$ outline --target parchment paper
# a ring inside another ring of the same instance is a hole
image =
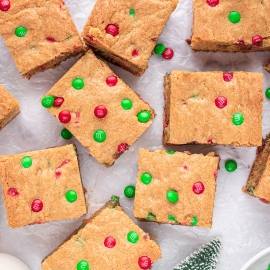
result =
[[[270,87],[270,74],[264,71],[262,66],[270,57],[269,53],[232,54],[218,53],[194,53],[184,41],[190,37],[192,14],[191,0],[181,0],[176,10],[171,17],[159,41],[174,49],[175,55],[171,61],[166,61],[157,56],[152,56],[149,63],[149,68],[143,76],[139,78],[117,67],[110,65],[114,71],[146,101],[155,109],[157,116],[154,123],[132,147],[129,151],[122,155],[112,168],[107,168],[88,155],[86,149],[74,138],[68,142],[76,143],[78,149],[83,182],[85,187],[88,191],[86,195],[90,214],[98,209],[110,198],[111,194],[120,195],[122,205],[128,215],[132,217],[133,200],[124,198],[123,191],[125,186],[135,183],[137,172],[137,156],[139,148],[147,147],[153,150],[162,148],[163,81],[164,74],[174,69],[194,71],[210,71],[217,70],[228,71],[239,70],[264,72],[265,78],[265,89]],[[217,236],[223,236],[223,245],[217,270],[239,270],[247,260],[263,249],[270,246],[270,205],[263,204],[259,200],[245,194],[241,190],[246,181],[255,156],[256,148],[240,148],[217,146],[213,147],[197,146],[190,147],[170,147],[174,150],[191,150],[191,152],[203,152],[216,151],[221,157],[220,169],[217,180],[217,188],[212,229],[179,226],[163,225],[134,221],[156,238],[163,251],[163,258],[154,265],[153,270],[170,270],[176,264],[204,243]],[[22,79],[14,64],[13,60],[1,37],[0,40],[0,81],[21,103],[21,113],[5,128],[0,133],[0,154],[10,154],[62,145],[68,143],[59,136],[63,126],[40,105],[39,99],[57,82],[74,63],[76,59],[68,60],[55,70],[50,70],[32,77],[30,81]],[[82,219],[48,223],[43,225],[28,226],[18,229],[12,229],[7,226],[6,214],[2,195],[0,195],[0,252],[5,252],[17,256],[23,260],[34,270],[41,270],[40,263],[45,256],[55,248],[80,225]],[[81,31],[96,0],[65,0],[79,30]],[[270,131],[270,101],[264,100],[263,135]],[[238,170],[233,173],[228,173],[224,168],[224,162],[231,158],[238,162]]]

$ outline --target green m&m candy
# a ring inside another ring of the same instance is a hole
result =
[[[32,165],[32,158],[28,156],[26,156],[22,158],[21,163],[22,167],[27,168],[31,167]]]
[[[134,9],[130,9],[129,13],[131,17],[132,16],[135,16],[135,10]]]
[[[175,203],[177,203],[179,198],[178,195],[178,193],[177,192],[173,190],[169,190],[166,195],[168,201],[174,204]]]
[[[24,27],[20,26],[16,28],[15,31],[15,35],[18,37],[24,37],[26,35],[27,31],[28,30]]]
[[[138,121],[142,123],[145,123],[149,121],[151,117],[150,113],[147,111],[142,111],[136,116],[138,117]]]
[[[130,231],[127,236],[127,240],[132,243],[134,243],[134,244],[138,242],[139,238],[139,236],[136,232],[132,231]]]
[[[77,199],[77,193],[73,190],[69,190],[68,192],[67,190],[65,197],[66,195],[66,200],[71,203],[75,202]]]
[[[83,79],[81,78],[75,78],[72,82],[72,84],[73,88],[77,90],[81,90],[84,86],[84,84],[85,84]]]
[[[51,108],[54,104],[54,98],[51,96],[46,96],[42,99],[42,103],[41,101],[43,107],[47,108]]]
[[[269,100],[270,98],[270,88],[268,88],[265,93],[266,96]]]
[[[127,186],[124,190],[124,195],[128,198],[133,198],[135,195],[135,187],[131,185],[129,186]]]
[[[235,24],[240,22],[241,18],[241,17],[240,13],[236,11],[232,11],[232,13],[231,11],[228,17],[230,21],[231,22]]]
[[[147,217],[145,218],[148,220],[156,220],[156,217],[153,213],[149,213]]]
[[[98,130],[94,132],[93,137],[95,141],[101,143],[105,141],[106,139],[106,133],[102,130]]]
[[[233,160],[229,160],[225,163],[225,167],[228,172],[234,172],[237,168],[237,163]]]
[[[148,173],[146,172],[141,175],[141,180],[143,184],[147,185],[151,183],[152,179],[152,176]]]
[[[166,150],[166,153],[171,155],[175,154],[175,151],[170,151]]]
[[[61,135],[63,139],[68,140],[72,138],[73,136],[71,132],[65,128],[61,131]]]
[[[131,100],[127,98],[126,98],[122,100],[121,105],[124,110],[130,110],[132,108],[133,104]]]
[[[165,50],[165,45],[163,44],[157,44],[154,49],[154,53],[157,55],[159,55],[163,54],[163,53]]]
[[[198,218],[195,216],[194,216],[191,221],[190,225],[192,226],[196,226],[198,223]]]
[[[242,114],[238,112],[239,113],[235,113],[232,118],[232,121],[234,125],[238,126],[242,125],[244,121],[244,117],[243,114]]]
[[[77,270],[90,270],[89,263],[85,260],[81,260],[77,265]]]
[[[176,219],[175,216],[171,215],[168,215],[168,220],[175,223],[175,224],[179,224],[178,223]]]

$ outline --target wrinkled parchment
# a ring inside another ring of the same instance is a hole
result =
[[[157,114],[154,123],[132,147],[129,151],[122,155],[112,168],[107,168],[88,155],[87,151],[74,138],[69,141],[74,142],[78,147],[82,176],[84,185],[88,191],[86,197],[89,204],[89,214],[100,208],[109,198],[111,194],[120,195],[122,204],[127,214],[132,217],[133,200],[124,199],[123,190],[126,185],[135,183],[137,171],[137,156],[139,148],[148,147],[153,150],[162,147],[163,83],[163,77],[165,73],[175,69],[182,69],[192,71],[206,71],[219,70],[226,71],[239,70],[264,72],[265,78],[265,88],[270,87],[270,74],[264,71],[262,66],[270,57],[269,53],[234,54],[216,53],[196,53],[191,51],[185,40],[190,37],[192,15],[191,0],[182,0],[176,11],[172,15],[159,41],[175,50],[175,57],[170,61],[165,61],[161,57],[153,56],[149,63],[149,68],[145,74],[139,78],[111,64],[112,69],[122,78],[154,108]],[[263,204],[258,200],[241,192],[241,188],[245,183],[255,156],[255,148],[240,148],[217,146],[213,147],[197,146],[190,147],[170,147],[175,150],[190,150],[194,152],[205,152],[214,151],[220,155],[222,159],[220,164],[221,168],[217,180],[217,188],[212,229],[165,225],[134,221],[153,236],[157,236],[157,241],[161,246],[164,257],[155,264],[153,270],[169,270],[188,255],[203,244],[216,236],[223,236],[223,248],[221,252],[218,270],[238,270],[254,255],[270,245],[269,229],[270,225],[270,205]],[[39,100],[63,75],[74,63],[76,59],[68,60],[55,70],[50,70],[34,76],[30,81],[22,79],[16,68],[8,50],[0,37],[0,81],[21,103],[21,113],[5,128],[0,133],[0,154],[10,154],[67,144],[59,135],[62,128],[61,124],[40,105]],[[40,270],[40,261],[56,247],[80,225],[82,219],[48,223],[44,225],[35,225],[17,229],[8,228],[2,195],[0,195],[0,252],[6,252],[22,258],[33,270]],[[66,3],[76,23],[77,27],[81,31],[94,4],[95,0],[67,0]],[[270,101],[266,100],[264,106],[263,129],[264,135],[270,131]],[[235,159],[239,167],[235,173],[227,173],[224,168],[224,162],[230,158]]]

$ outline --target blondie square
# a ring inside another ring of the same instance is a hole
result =
[[[88,269],[99,270],[110,269],[125,270],[129,269],[131,270],[150,269],[153,263],[157,261],[161,256],[161,251],[159,247],[154,241],[150,239],[149,235],[136,225],[123,211],[119,204],[119,197],[112,197],[112,200],[110,201],[81,226],[74,234],[55,251],[44,259],[42,266],[42,270],[55,270]]]
[[[191,41],[191,49],[198,51],[211,51],[234,52],[268,51],[270,48],[270,26],[270,20],[269,15],[270,9],[270,5],[269,1],[253,0],[238,1],[232,0],[193,0],[193,31]]]
[[[31,224],[41,224],[51,221],[77,218],[86,213],[86,208],[84,195],[75,147],[74,145],[67,145],[65,146],[36,151],[13,155],[4,156],[0,156],[0,179],[2,183],[4,200],[6,209],[9,227],[15,228]]]
[[[144,0],[97,0],[87,23],[83,31],[83,37],[86,43],[92,47],[96,52],[108,60],[139,76],[143,74],[147,68],[149,59],[152,53],[158,39],[163,30],[168,19],[178,4],[178,0],[158,0],[154,1]]]
[[[138,160],[138,172],[134,205],[134,217],[140,220],[162,223],[179,224],[189,226],[198,226],[207,228],[211,228],[215,194],[217,173],[220,158],[213,153],[205,155],[201,154],[191,154],[188,152],[178,152],[159,150],[151,152],[147,149],[140,149]]]
[[[244,192],[256,197],[257,197],[262,201],[266,203],[270,203],[270,132],[263,141],[263,145],[259,147],[258,146],[256,158],[251,169],[251,171],[246,185],[243,189]]]
[[[49,0],[45,1],[37,0],[33,1],[27,0],[3,0],[0,5],[0,32],[12,56],[19,71],[23,77],[29,78],[34,74],[41,71],[58,66],[63,61],[82,52],[83,50],[83,43],[70,14],[63,0]]]
[[[19,101],[17,101],[1,84],[0,87],[0,130],[6,126],[11,120],[19,114],[20,110]]]
[[[215,72],[197,72],[173,71],[165,76],[165,95],[164,130],[164,143],[180,145],[185,144],[218,144],[240,146],[260,146],[262,143],[262,119],[263,97],[262,93],[263,89],[263,75],[259,73],[247,72],[235,72],[231,73]]]
[[[104,62],[96,58],[90,49],[55,85],[42,100],[43,106],[49,108],[49,112],[60,120],[72,134],[86,147],[90,154],[94,157],[101,163],[107,166],[111,166],[119,156],[131,146],[138,138],[151,124],[154,117],[154,113],[147,103],[141,100],[139,96],[120,79],[113,72]]]

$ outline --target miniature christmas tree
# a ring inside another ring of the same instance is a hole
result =
[[[217,265],[218,259],[219,251],[221,247],[221,243],[220,238],[215,238],[217,239],[214,239],[209,243],[202,246],[202,248],[197,251],[193,253],[180,263],[176,266],[175,266],[174,270],[215,270]]]

